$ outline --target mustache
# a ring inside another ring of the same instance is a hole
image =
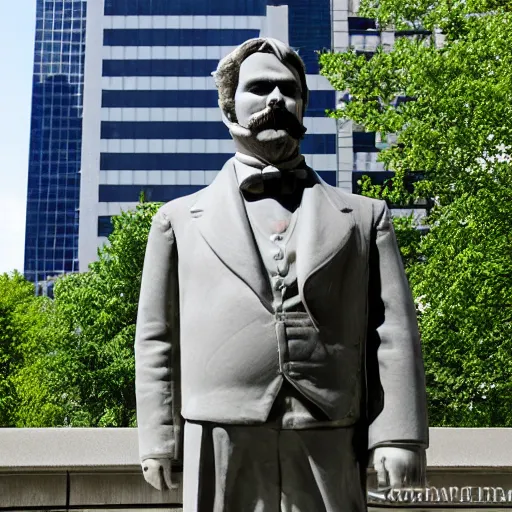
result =
[[[297,117],[286,109],[280,106],[267,106],[264,110],[253,115],[249,121],[248,128],[252,132],[258,132],[266,129],[283,130],[287,131],[290,136],[298,140],[302,139],[307,129],[303,125],[297,118]]]

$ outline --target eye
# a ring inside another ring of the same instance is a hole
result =
[[[273,87],[271,83],[269,82],[261,81],[263,82],[256,82],[251,84],[247,89],[247,91],[253,94],[260,95],[267,95],[272,91]]]
[[[298,96],[298,90],[297,86],[293,83],[284,83],[279,86],[281,93],[285,96],[292,98]]]

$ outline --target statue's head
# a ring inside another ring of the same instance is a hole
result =
[[[219,94],[219,104],[225,121],[240,151],[253,154],[271,162],[284,161],[298,151],[298,145],[305,132],[302,122],[308,99],[308,92],[304,63],[295,51],[280,41],[269,38],[259,38],[246,41],[220,61],[214,76]]]

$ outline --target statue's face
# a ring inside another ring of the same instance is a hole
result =
[[[238,124],[251,130],[259,141],[268,141],[283,138],[294,134],[294,128],[301,126],[303,104],[300,80],[297,70],[282,63],[275,55],[268,53],[254,53],[244,60],[240,68],[238,85],[235,95],[235,110]]]

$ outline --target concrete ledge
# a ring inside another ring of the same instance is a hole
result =
[[[86,505],[92,507],[110,505],[115,506],[129,504],[162,505],[182,504],[182,498],[181,473],[174,474],[173,479],[180,487],[176,490],[169,490],[162,492],[157,491],[145,482],[140,471],[138,472],[114,473],[95,472],[91,473],[75,473],[70,475],[69,496],[69,507]]]
[[[67,477],[66,473],[52,474],[40,474],[34,473],[29,475],[11,474],[0,474],[0,510],[3,508],[14,508],[37,507],[50,506],[54,508],[62,508],[66,506],[67,500]]]
[[[512,428],[484,428],[480,429],[474,428],[430,428],[430,447],[427,453],[428,467],[442,467],[451,468],[455,467],[480,468],[512,468]]]
[[[136,429],[105,428],[101,429],[66,428],[56,429],[7,429],[0,430],[0,471],[25,470],[85,469],[92,468],[136,470],[139,466],[137,439]],[[427,453],[428,466],[433,469],[461,467],[470,468],[512,468],[512,429],[501,428],[477,429],[443,428],[430,428],[430,447]]]
[[[69,469],[84,468],[129,468],[134,469],[139,467],[137,433],[136,429],[106,428],[102,429],[72,428],[44,429],[14,429],[6,428],[0,430],[0,471],[19,469],[49,469],[53,470],[57,468]]]
[[[49,508],[64,510],[114,506],[118,511],[122,507],[158,508],[173,509],[182,502],[181,486],[176,490],[161,493],[146,484],[142,476],[138,457],[136,429],[63,429],[2,429],[0,433],[0,510],[19,510]],[[431,445],[427,453],[429,486],[440,487],[486,486],[512,489],[512,429],[477,429],[435,428],[430,430]],[[181,483],[181,468],[175,468],[174,478],[177,483]],[[370,471],[369,483],[371,488],[373,476]]]

